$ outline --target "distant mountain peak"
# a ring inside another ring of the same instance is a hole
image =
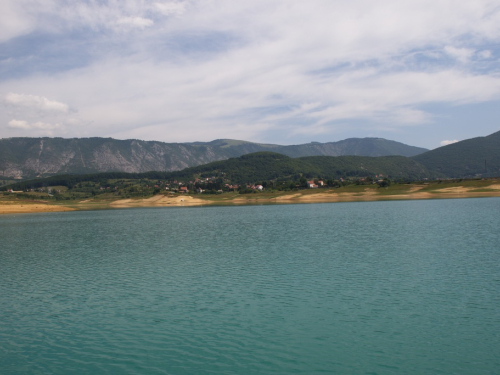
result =
[[[155,141],[144,141],[135,139],[123,140],[97,137],[81,138],[28,138],[19,137],[0,139],[0,173],[5,177],[21,177],[26,178],[66,173],[90,173],[116,171],[131,172],[162,171],[173,171],[261,151],[269,151],[279,153],[293,158],[305,156],[340,156],[344,155],[371,156],[388,156],[392,155],[411,156],[427,151],[426,149],[406,145],[398,142],[377,138],[352,138],[341,141],[324,143],[314,142],[306,144],[285,146],[281,145],[257,143],[230,139],[217,139],[210,142],[170,143]]]
[[[468,139],[440,147],[430,151],[414,156],[413,159],[430,169],[451,177],[477,177],[500,176],[500,130],[487,136]]]

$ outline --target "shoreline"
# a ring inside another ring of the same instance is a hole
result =
[[[15,204],[3,202],[0,202],[0,215],[18,214],[31,213],[38,213],[59,212],[76,211],[79,209],[66,206],[62,206],[44,203],[29,203],[24,202],[21,204]]]
[[[356,202],[403,200],[452,199],[488,197],[500,197],[500,184],[494,183],[481,189],[475,187],[455,186],[429,189],[427,185],[415,185],[396,187],[400,189],[384,190],[377,189],[370,187],[357,187],[358,191],[343,191],[339,189],[303,190],[299,191],[250,194],[241,195],[236,193],[231,193],[214,196],[203,196],[179,195],[173,196],[160,194],[148,198],[128,199],[119,199],[106,201],[92,200],[87,200],[68,203],[54,203],[46,201],[17,201],[13,200],[7,201],[0,201],[0,215],[28,213],[39,213],[115,209],[139,207],[177,207],[251,205],[284,204],[302,204],[325,203]]]

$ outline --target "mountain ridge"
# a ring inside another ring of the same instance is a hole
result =
[[[428,150],[381,138],[352,138],[336,142],[302,144],[285,146],[227,139],[220,139],[209,142],[173,143],[154,141],[144,141],[135,139],[125,140],[98,137],[78,138],[45,137],[41,138],[16,137],[0,139],[0,172],[3,177],[20,178],[29,178],[47,176],[64,173],[93,173],[115,171],[134,173],[152,171],[173,171],[261,151],[277,152],[291,157],[314,156],[389,156],[393,155],[412,156]]]
[[[475,175],[488,176],[496,176],[500,174],[500,130],[489,135],[467,139],[413,156],[412,159],[418,162],[429,169],[445,175],[458,178],[463,177],[474,177]]]
[[[123,184],[125,180],[152,180],[150,185],[157,184],[157,189],[162,182],[177,186],[184,186],[199,183],[217,184],[219,190],[224,183],[243,185],[258,183],[266,184],[273,183],[285,188],[296,187],[298,183],[304,184],[308,180],[316,178],[338,183],[344,179],[361,179],[370,178],[369,181],[385,178],[402,181],[411,181],[441,177],[410,158],[395,155],[376,157],[354,156],[313,156],[294,158],[281,154],[267,151],[262,151],[184,169],[180,171],[167,172],[155,171],[139,173],[113,172],[103,172],[95,174],[72,175],[66,174],[17,182],[0,188],[0,190],[20,190],[33,189],[50,186],[63,186],[71,188],[79,184],[90,182],[108,187]]]

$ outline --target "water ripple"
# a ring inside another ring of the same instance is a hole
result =
[[[128,374],[229,374],[252,373],[287,374],[348,373],[429,373],[492,374],[500,368],[500,341],[500,237],[500,199],[483,199],[272,206],[145,209],[10,216],[0,217],[0,366],[3,374],[32,374],[105,373]]]

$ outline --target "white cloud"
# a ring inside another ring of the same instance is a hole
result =
[[[465,63],[469,61],[472,56],[473,56],[475,51],[473,49],[465,48],[458,48],[451,46],[447,46],[443,49],[448,55],[454,58],[463,63]]]
[[[150,19],[139,17],[123,17],[118,20],[117,23],[120,26],[125,26],[143,29],[146,27],[154,25],[154,21]]]
[[[59,124],[52,124],[40,122],[30,123],[26,122],[28,121],[20,120],[12,119],[12,120],[8,122],[8,127],[13,129],[32,130],[52,131],[53,130],[60,129],[63,127]]]
[[[9,128],[18,129],[22,129],[27,130],[31,128],[30,123],[29,125],[26,121],[13,119],[10,122],[9,120],[8,126]]]
[[[220,137],[265,137],[265,132],[288,134],[329,134],[340,128],[355,127],[350,121],[373,122],[377,128],[400,128],[433,122],[432,113],[425,109],[428,104],[456,106],[500,99],[500,78],[495,71],[475,70],[474,58],[487,59],[496,54],[494,46],[500,38],[500,12],[495,1],[453,2],[446,0],[396,0],[336,2],[325,0],[296,1],[288,0],[238,2],[233,0],[147,1],[124,0],[120,1],[63,2],[46,0],[43,7],[34,0],[7,1],[11,6],[15,18],[26,19],[27,30],[51,30],[57,44],[66,35],[83,35],[82,40],[66,40],[67,44],[82,46],[87,60],[75,67],[45,74],[20,74],[2,82],[0,93],[8,104],[0,114],[0,122],[6,123],[12,118],[24,118],[29,123],[68,123],[64,115],[71,112],[68,105],[48,98],[61,98],[79,108],[78,119],[69,131],[91,135],[120,136],[178,141],[205,140]],[[36,16],[22,18],[21,5]],[[14,94],[20,92],[41,93],[45,96]],[[61,60],[67,57],[72,49],[61,51]],[[141,29],[138,33],[119,32],[132,28]],[[32,109],[26,117],[19,109]]]
[[[459,142],[457,141],[459,140],[444,140],[440,142],[440,145],[443,146],[449,145],[455,143]]]
[[[478,54],[481,58],[486,59],[488,59],[492,57],[492,52],[489,50],[484,50],[479,52],[478,53]]]
[[[44,111],[65,112],[69,112],[69,106],[66,104],[61,102],[50,100],[48,98],[41,96],[22,94],[17,94],[10,92],[5,97],[5,101],[10,104]]]
[[[33,30],[34,26],[33,19],[23,9],[21,2],[5,0],[0,2],[0,43],[25,34]]]
[[[178,16],[183,14],[185,12],[186,8],[186,3],[184,2],[176,1],[174,2],[169,2],[159,3],[161,2],[154,3],[154,5],[159,12],[166,16],[174,15]]]

